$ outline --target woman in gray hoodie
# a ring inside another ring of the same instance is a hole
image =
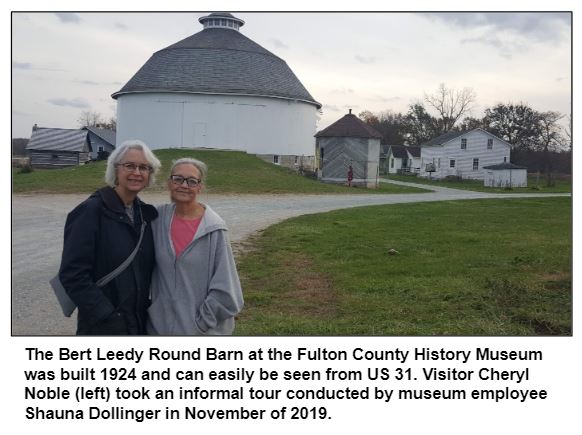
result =
[[[183,158],[174,162],[168,182],[172,203],[158,207],[158,218],[153,223],[156,264],[153,274],[151,288],[152,303],[148,311],[148,335],[231,335],[234,328],[234,317],[243,307],[242,291],[224,221],[208,206],[197,201],[203,185],[207,171],[206,164],[195,159]]]

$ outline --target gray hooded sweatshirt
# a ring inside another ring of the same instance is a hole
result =
[[[158,206],[159,217],[152,223],[156,255],[156,266],[153,273],[151,285],[151,293],[152,303],[148,311],[147,333],[151,335],[228,335],[234,331],[234,316],[243,308],[243,296],[229,240],[225,223],[209,206],[203,205],[206,209],[193,240],[177,259],[171,239],[170,231],[175,209],[175,203]]]

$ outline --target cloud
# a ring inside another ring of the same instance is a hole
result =
[[[32,64],[30,63],[24,62],[20,62],[12,61],[12,67],[16,69],[19,69],[28,70],[32,69]]]
[[[334,89],[330,91],[333,94],[353,94],[354,92],[354,90],[350,88],[337,88],[339,89]]]
[[[339,112],[340,110],[341,109],[334,105],[323,105],[323,110],[326,110],[334,112]]]
[[[466,38],[459,41],[463,44],[479,44],[488,45],[493,47],[499,50],[498,53],[501,57],[511,60],[513,56],[513,52],[515,52],[527,50],[527,47],[521,44],[515,42],[509,43],[505,43],[495,36],[487,35],[486,36],[473,38]]]
[[[372,64],[376,62],[376,58],[374,57],[366,57],[358,55],[357,55],[353,57],[359,62],[365,64]]]
[[[74,13],[55,13],[55,14],[59,19],[61,22],[68,23],[79,23],[82,21],[80,16],[78,14]]]
[[[50,103],[54,105],[64,107],[85,108],[89,108],[90,106],[87,101],[82,98],[77,97],[73,99],[59,98],[53,98],[46,100]]]
[[[570,31],[571,27],[571,14],[566,12],[553,12],[549,13],[535,12],[495,12],[491,13],[422,13],[420,15],[432,20],[439,20],[452,25],[463,28],[480,29],[487,29],[494,32],[506,32],[519,35],[537,41],[548,41],[556,43],[563,39],[565,31]]]
[[[556,77],[555,80],[557,82],[561,82],[568,79],[566,78],[568,77]]]
[[[51,71],[65,71],[62,69],[52,68],[48,68],[40,66],[35,65],[29,62],[22,62],[12,61],[12,66],[14,69],[29,70]]]
[[[287,49],[289,48],[286,44],[281,41],[277,39],[272,38],[270,41],[277,49]]]
[[[117,21],[114,25],[117,29],[124,30],[128,30],[128,26],[122,23],[118,22]]]
[[[116,81],[112,82],[99,82],[90,80],[82,79],[76,79],[72,82],[85,85],[96,86],[100,86],[121,85],[124,83]]]
[[[377,95],[369,99],[375,101],[379,101],[385,103],[397,101],[402,99],[401,98],[397,96],[390,97],[386,97]]]

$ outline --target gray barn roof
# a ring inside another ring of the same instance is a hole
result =
[[[94,127],[85,127],[82,129],[85,129],[96,135],[111,145],[115,147],[116,143],[116,132],[113,130]]]
[[[283,98],[308,102],[320,109],[321,105],[313,98],[288,66],[286,62],[235,30],[219,28],[208,28],[155,53],[150,58],[122,89],[111,95],[115,99],[124,94],[151,92],[170,92],[251,95]]]
[[[88,134],[94,134],[100,137],[101,139],[115,147],[116,141],[116,132],[112,130],[93,127],[84,127],[81,129],[71,129],[49,128],[36,127],[33,131],[29,142],[25,149],[32,150],[59,151],[83,152],[91,148],[91,144],[87,140]]]
[[[27,150],[67,151],[78,152],[83,152],[86,148],[86,142],[87,132],[83,130],[78,130],[51,128],[38,128],[33,131],[30,140],[26,147]]]
[[[326,128],[315,134],[315,137],[349,137],[372,138],[382,139],[382,135],[376,130],[361,120],[353,114],[349,113],[337,121]]]

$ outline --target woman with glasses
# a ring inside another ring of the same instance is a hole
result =
[[[146,186],[151,185],[160,166],[160,162],[143,142],[135,140],[122,143],[108,158],[105,179],[108,186],[100,189],[69,213],[65,224],[63,253],[59,276],[63,286],[78,308],[77,335],[132,335],[145,333],[147,309],[149,305],[149,288],[155,259],[151,224],[157,216],[156,208],[139,200],[138,195]],[[131,256],[139,242],[140,244],[130,264],[110,282],[104,285],[98,285],[98,281],[113,271]]]
[[[243,307],[242,292],[224,221],[207,205],[198,202],[198,196],[202,189],[207,172],[206,164],[195,159],[185,158],[175,161],[171,169],[168,184],[172,203],[158,207],[159,218],[153,223],[156,258],[156,267],[153,273],[151,291],[152,303],[149,309],[147,332],[153,335],[230,335],[234,328],[234,317]]]

